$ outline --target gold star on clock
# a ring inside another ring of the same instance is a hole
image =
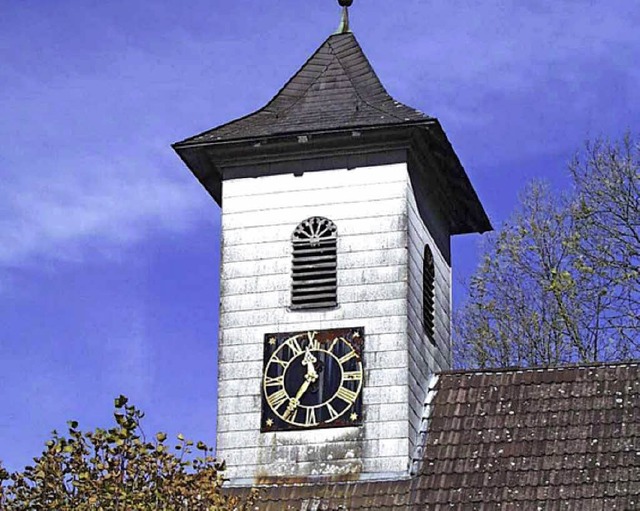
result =
[[[354,412],[350,415],[350,419],[353,423],[354,422],[358,420],[358,414]]]
[[[354,331],[356,332],[353,332],[352,337],[355,339],[360,337],[360,333],[358,331]]]
[[[271,337],[268,342],[269,342],[270,345],[273,346],[276,344],[276,340],[275,337]]]
[[[274,423],[272,419],[270,418],[268,420],[267,418],[266,424],[268,428],[272,427]]]

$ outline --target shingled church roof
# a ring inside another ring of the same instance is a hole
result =
[[[185,140],[177,145],[199,142],[230,141],[291,133],[303,133],[350,128],[367,128],[428,121],[432,118],[393,99],[385,90],[353,34],[346,33],[331,35],[265,107],[249,115]]]
[[[421,464],[416,476],[395,481],[300,484],[281,484],[263,489],[257,508],[264,511],[281,510],[399,510],[461,511],[522,510],[630,511],[640,509],[640,362],[611,365],[568,367],[549,369],[522,369],[475,372],[447,372],[440,375],[434,388]],[[232,489],[233,494],[247,491]]]

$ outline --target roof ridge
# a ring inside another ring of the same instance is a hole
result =
[[[359,89],[353,81],[351,76],[345,67],[338,53],[333,53],[335,54],[338,63],[344,72],[352,86],[358,98],[364,103],[383,114],[396,118],[396,119],[402,123],[403,119],[392,113],[384,110],[379,107],[374,105],[362,96]],[[362,55],[365,59],[371,69],[372,73],[387,96],[392,99],[388,92],[373,69],[361,48],[354,35],[353,38]],[[335,51],[330,42],[329,41],[329,46]]]
[[[622,367],[626,366],[635,367],[640,366],[640,359],[634,360],[610,362],[600,362],[582,363],[566,364],[555,366],[536,366],[528,367],[514,366],[502,368],[468,369],[456,369],[440,371],[436,374],[440,375],[478,375],[502,373],[548,372],[569,370],[576,369],[584,369],[610,367]]]
[[[396,107],[400,106],[420,115],[426,120],[431,117],[423,112],[409,106],[393,97],[389,92],[373,67],[369,59],[363,50],[354,34],[352,34],[353,39],[359,50],[362,57],[368,66],[371,73],[376,80],[382,92],[386,96],[385,101],[392,101]],[[341,58],[337,52],[336,56],[340,65],[343,69],[359,98],[370,107],[382,113],[398,120],[398,122],[402,123],[407,121],[407,117],[398,115],[391,110],[387,110],[373,104],[362,97],[360,88],[355,84],[348,70],[344,65]]]
[[[309,63],[320,51],[326,44],[331,53],[338,61],[342,67],[339,58],[330,42],[331,37],[339,34],[332,34],[332,36],[328,37],[316,51],[305,63],[278,92],[264,108],[266,109],[286,88]],[[306,88],[297,98],[292,104],[282,110],[284,114],[299,103],[302,98],[304,98],[308,91],[313,87],[315,80],[310,82]],[[331,64],[330,62],[324,66],[323,70],[317,74],[316,79],[320,78],[327,70]],[[344,71],[348,78],[348,74]],[[274,114],[278,117],[277,113]]]
[[[276,488],[288,488],[292,487],[301,488],[314,488],[320,485],[325,486],[345,487],[355,485],[359,485],[394,482],[395,483],[410,483],[420,474],[412,475],[407,474],[400,475],[394,473],[392,477],[385,478],[349,480],[350,479],[340,480],[322,480],[314,481],[310,480],[306,481],[287,481],[267,482],[253,485],[252,487],[261,489]],[[229,486],[225,488],[231,488],[239,489],[244,487],[237,487]]]

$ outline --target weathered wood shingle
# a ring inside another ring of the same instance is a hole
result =
[[[258,508],[268,510],[338,510],[443,510],[454,511],[523,510],[630,511],[640,509],[640,362],[631,363],[546,369],[507,370],[488,372],[451,372],[440,375],[436,389],[421,471],[416,477],[400,481],[290,485],[264,488]]]
[[[431,120],[429,116],[395,101],[385,90],[352,33],[331,35],[302,67],[265,107],[249,115],[185,140],[179,144],[200,142],[231,141],[300,132],[313,132],[349,128],[375,127]]]

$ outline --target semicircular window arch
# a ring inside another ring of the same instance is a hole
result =
[[[314,216],[303,221],[296,227],[292,235],[292,278],[291,309],[300,310],[310,310],[337,307],[337,226],[330,220],[324,217]]]

